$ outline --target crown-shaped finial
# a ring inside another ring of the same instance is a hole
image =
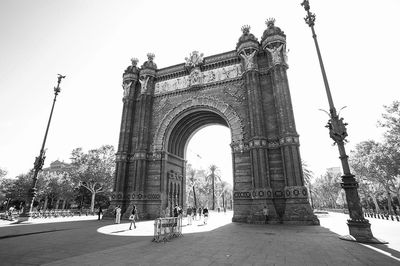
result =
[[[244,35],[245,34],[249,34],[250,28],[252,28],[248,25],[243,25],[241,28],[241,29]]]
[[[274,18],[268,18],[265,23],[266,23],[267,26],[270,27],[274,26],[275,20]]]
[[[132,66],[136,66],[139,60],[136,58],[131,58]]]
[[[154,53],[149,53],[147,54],[148,60],[148,61],[152,62],[155,56]]]

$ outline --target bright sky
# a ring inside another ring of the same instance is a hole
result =
[[[304,22],[305,11],[300,5],[301,0],[293,1],[271,0],[253,1],[211,0],[197,1],[120,1],[1,0],[0,8],[0,167],[7,169],[10,177],[26,172],[33,167],[34,158],[39,154],[53,98],[53,88],[56,84],[57,72],[68,76],[61,84],[62,90],[58,97],[46,146],[48,150],[45,165],[57,159],[68,161],[71,149],[82,146],[85,150],[108,144],[117,146],[122,106],[122,72],[130,63],[130,57],[138,57],[140,66],[145,60],[148,52],[156,53],[155,62],[161,68],[180,63],[194,50],[198,50],[207,56],[235,49],[236,43],[241,34],[241,25],[250,24],[251,32],[260,39],[266,27],[265,20],[270,17],[276,18],[276,25],[286,32],[289,63],[288,77],[298,132],[300,136],[302,157],[316,173],[322,173],[326,168],[339,165],[337,148],[333,146],[325,125],[329,116],[317,109],[329,109],[310,28]],[[342,113],[348,125],[348,150],[358,142],[369,139],[379,139],[382,131],[375,127],[385,105],[400,97],[398,76],[400,57],[400,37],[398,33],[400,4],[399,0],[332,0],[318,1],[311,1],[311,10],[317,14],[316,30],[336,107],[349,106]],[[204,140],[196,141],[196,134],[189,148],[204,159],[204,169],[212,158],[203,152]],[[215,134],[207,133],[206,138],[213,148],[221,142]],[[221,163],[220,167],[227,174],[226,166]],[[228,146],[227,159],[227,163],[231,161]]]

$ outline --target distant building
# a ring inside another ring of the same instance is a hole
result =
[[[327,168],[326,171],[329,174],[335,176],[342,175],[342,171],[340,167],[329,167],[331,168]]]
[[[46,173],[55,173],[53,172],[59,173],[70,172],[73,168],[74,167],[70,164],[57,160],[50,163],[50,167],[44,168],[43,167],[43,172]]]

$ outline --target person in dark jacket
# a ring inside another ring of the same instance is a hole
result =
[[[102,218],[103,210],[102,212],[102,208],[103,207],[99,206],[98,213],[98,220],[101,220]]]
[[[133,208],[130,216],[129,219],[131,221],[129,229],[130,231],[133,223],[134,226],[134,229],[136,229],[136,225],[135,221],[137,213],[136,205],[133,205]]]
[[[209,212],[208,213],[208,209],[206,206],[203,210],[204,220],[204,224],[207,224]]]
[[[173,210],[174,217],[178,217],[179,215],[179,210],[178,205],[175,205],[174,209]]]

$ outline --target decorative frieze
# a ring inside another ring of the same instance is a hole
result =
[[[279,148],[280,146],[279,140],[277,139],[268,139],[268,148],[272,149]]]
[[[122,200],[123,198],[123,193],[121,192],[113,192],[111,196],[112,200]]]
[[[234,152],[243,152],[247,151],[252,148],[259,148],[266,147],[272,149],[281,147],[283,145],[295,144],[299,145],[299,140],[298,136],[288,136],[286,137],[279,138],[273,139],[253,139],[246,142],[245,141],[241,141],[233,142],[231,145],[233,153]]]
[[[244,142],[245,141],[240,140],[240,141],[233,142],[231,143],[231,147],[233,152],[245,152],[249,150],[249,144]]]
[[[233,198],[236,199],[271,199],[273,196],[272,189],[270,188],[264,188],[264,189],[244,190],[238,191],[234,191],[233,194]]]
[[[287,137],[283,137],[279,139],[279,143],[282,145],[287,144],[299,144],[299,137],[297,136],[285,136]]]
[[[284,190],[285,190],[285,198],[307,198],[308,196],[308,191],[306,187],[304,186],[286,186]]]
[[[238,64],[233,65],[201,72],[199,67],[194,68],[190,75],[158,82],[156,82],[155,87],[155,95],[172,92],[179,90],[184,90],[190,88],[190,86],[199,85],[207,85],[218,82],[223,81],[228,81],[236,78],[241,76],[242,72],[241,66],[242,65]]]
[[[150,193],[138,192],[134,192],[131,194],[128,193],[126,196],[127,199],[134,200],[140,200],[138,201],[145,200],[160,200],[161,198],[161,194],[157,193]]]
[[[254,139],[250,141],[249,142],[249,147],[252,148],[257,148],[266,147],[268,143],[266,139]]]
[[[128,156],[126,155],[128,154],[122,153],[117,153],[116,156],[116,162],[127,161]]]

